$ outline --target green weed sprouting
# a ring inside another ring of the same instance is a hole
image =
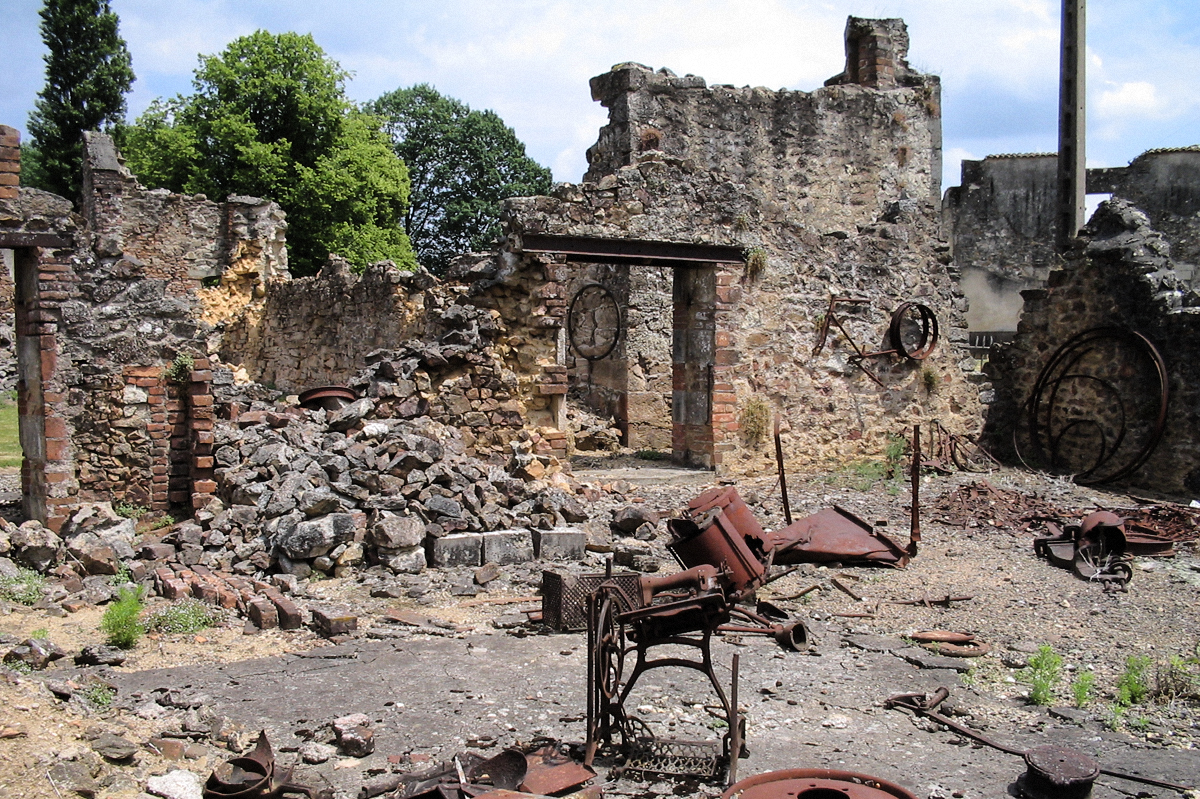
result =
[[[163,377],[168,381],[180,384],[190,382],[190,375],[195,366],[195,361],[194,356],[189,353],[180,353],[175,358],[164,370]]]
[[[108,644],[123,649],[133,648],[145,631],[140,616],[144,608],[143,598],[144,590],[140,585],[134,588],[126,586],[119,589],[118,598],[109,605],[101,619],[101,630],[108,635]]]
[[[1048,706],[1054,703],[1054,689],[1058,681],[1063,660],[1049,644],[1042,644],[1030,659],[1028,667],[1020,672],[1019,678],[1030,685],[1029,699],[1036,705]]]
[[[94,681],[89,683],[79,691],[79,695],[91,705],[95,710],[104,710],[110,708],[116,695],[116,690],[105,683]]]
[[[1140,703],[1146,699],[1150,692],[1150,685],[1148,671],[1153,661],[1149,656],[1130,656],[1126,661],[1126,667],[1124,672],[1118,680],[1116,700],[1119,706],[1126,707]]]
[[[1081,672],[1071,683],[1071,690],[1076,708],[1084,708],[1094,699],[1095,693],[1095,675],[1093,671],[1089,669]]]
[[[739,424],[742,432],[749,443],[758,443],[765,439],[771,420],[771,407],[762,397],[754,396],[747,400],[740,415]]]

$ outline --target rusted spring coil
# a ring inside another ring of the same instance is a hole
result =
[[[923,304],[912,302],[904,302],[893,312],[889,328],[889,340],[893,349],[898,353],[911,360],[923,360],[929,357],[937,345],[939,338],[939,331],[937,317],[929,307]],[[916,349],[909,351],[904,345],[901,327],[910,309],[916,310],[921,326],[921,337]]]
[[[1058,444],[1067,432],[1077,426],[1088,424],[1095,425],[1101,437],[1100,453],[1090,468],[1074,477],[1079,484],[1096,484],[1114,482],[1132,473],[1146,462],[1164,435],[1169,393],[1169,386],[1165,362],[1155,345],[1142,334],[1125,328],[1097,327],[1078,334],[1067,341],[1054,353],[1039,375],[1026,405],[1026,417],[1031,442],[1039,457],[1051,464],[1058,462]],[[1093,350],[1091,346],[1107,339],[1129,343],[1149,359],[1154,366],[1158,380],[1159,407],[1153,430],[1144,445],[1128,463],[1113,473],[1100,477],[1094,477],[1118,451],[1124,439],[1126,413],[1115,386],[1099,376],[1071,372]],[[1061,385],[1068,379],[1092,380],[1113,395],[1119,405],[1121,423],[1115,440],[1110,448],[1105,433],[1095,421],[1075,421],[1056,433],[1051,426],[1044,432],[1049,452],[1042,446],[1043,436],[1039,420],[1045,403],[1046,419],[1052,419]],[[1014,447],[1021,458],[1020,449],[1014,429]]]

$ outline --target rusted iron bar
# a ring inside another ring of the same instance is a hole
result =
[[[774,419],[774,439],[779,480],[785,520],[785,524],[790,526],[792,522],[789,499],[787,488],[784,460],[781,439],[781,423],[778,413]]]
[[[777,597],[776,596],[775,601],[787,601],[799,599],[814,591],[821,589],[821,584],[814,584],[795,594]]]
[[[921,451],[920,424],[913,424],[913,432],[911,478],[911,506],[910,543],[909,550],[911,555],[916,556],[916,544],[921,541],[919,498]]]
[[[922,598],[907,600],[888,600],[892,604],[932,607],[934,605],[941,605],[949,608],[952,602],[966,601],[973,600],[974,596],[956,596],[946,595],[945,597],[939,598],[922,597]]]
[[[862,601],[863,597],[859,595],[837,578],[833,577],[830,581],[834,586],[845,593],[856,601]]]

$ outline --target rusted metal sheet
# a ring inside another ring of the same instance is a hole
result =
[[[541,795],[556,794],[577,788],[595,777],[595,770],[558,751],[554,745],[542,747],[526,754],[527,771],[519,790]]]
[[[249,755],[233,758],[217,765],[207,779],[202,792],[204,799],[266,799],[288,793],[301,793],[312,799],[332,799],[333,789],[320,790],[291,782],[291,768],[281,770],[276,768],[275,757],[265,731],[261,731],[254,749]]]
[[[904,568],[910,559],[910,554],[885,535],[846,509],[835,506],[817,512],[782,529],[764,534],[764,542],[768,549],[774,550],[774,562],[781,564],[812,562],[874,563]]]
[[[790,769],[761,774],[745,779],[728,788],[722,795],[722,799],[809,799],[824,799],[828,797],[842,797],[846,799],[917,799],[916,795],[896,783],[864,774],[832,769]]]

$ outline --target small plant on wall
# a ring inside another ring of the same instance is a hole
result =
[[[767,263],[767,254],[766,250],[760,247],[755,247],[746,252],[746,275],[751,280],[757,280],[765,270]]]
[[[760,397],[755,396],[746,401],[741,413],[739,421],[741,430],[748,443],[758,443],[765,439],[771,418],[771,409],[767,402]]]
[[[189,381],[191,372],[194,370],[195,362],[194,356],[189,353],[180,353],[175,358],[164,370],[163,377],[168,381],[181,384]]]

